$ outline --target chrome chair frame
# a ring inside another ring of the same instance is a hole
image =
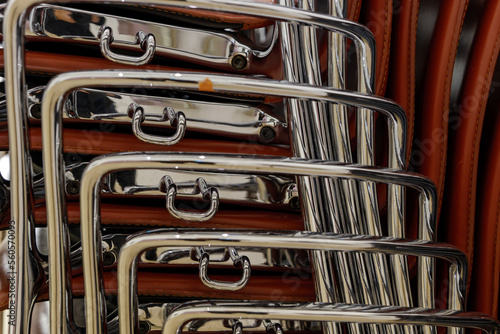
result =
[[[181,306],[171,312],[164,324],[162,334],[181,334],[181,326],[186,322],[197,319],[265,319],[282,320],[348,322],[409,325],[471,328],[479,329],[486,333],[496,334],[500,332],[500,324],[494,319],[481,313],[444,310],[433,310],[417,308],[411,308],[380,306],[364,306],[344,304],[320,304],[316,303],[285,305],[266,305],[262,303],[248,304],[249,303],[224,302],[206,303],[190,303],[185,306]]]
[[[450,288],[448,292],[448,302],[453,310],[464,310],[467,276],[467,257],[458,248],[446,244],[416,240],[406,240],[382,237],[299,232],[249,232],[227,231],[187,230],[158,230],[134,235],[122,246],[118,260],[118,307],[120,327],[120,334],[132,334],[137,326],[137,288],[136,275],[138,267],[138,257],[145,251],[160,247],[235,247],[297,249],[348,252],[358,252],[384,254],[398,254],[408,256],[427,256],[445,259],[450,262],[449,273]],[[87,305],[87,307],[95,307],[98,305]]]
[[[16,242],[19,246],[15,255],[17,278],[15,285],[14,299],[16,314],[15,326],[11,327],[11,333],[28,333],[31,310],[35,295],[34,284],[41,277],[35,277],[35,270],[29,255],[34,251],[29,246],[34,244],[31,237],[34,227],[30,221],[32,213],[32,202],[30,198],[30,187],[31,174],[28,156],[29,149],[27,114],[25,77],[24,72],[24,38],[26,18],[26,12],[35,5],[42,3],[61,3],[57,0],[18,0],[9,1],[5,9],[3,26],[6,90],[9,138],[11,145],[11,182],[13,191],[11,193],[11,218],[16,231]],[[374,49],[373,36],[365,26],[320,14],[275,6],[270,4],[225,0],[148,0],[147,4],[186,7],[194,6],[200,9],[224,11],[234,13],[242,13],[286,21],[299,21],[307,25],[324,27],[331,30],[343,33],[352,39],[358,50],[358,57],[366,60],[366,65],[373,67],[374,59],[368,51]],[[67,290],[63,282],[63,289],[51,290],[51,333],[67,333],[65,309],[68,305],[63,292]],[[51,276],[54,281],[65,282],[65,277],[57,276],[57,270],[51,265]],[[64,232],[51,230],[49,234],[55,239],[63,238]],[[96,0],[80,0],[67,2],[96,3]],[[107,3],[121,4],[122,0],[111,0]],[[131,0],[130,3],[145,4],[145,1]],[[58,254],[64,253],[64,245],[61,245]],[[366,75],[366,67],[359,75]],[[62,263],[59,257],[55,263]]]
[[[382,98],[356,93],[302,85],[289,84],[271,80],[253,79],[235,76],[166,72],[115,71],[86,71],[62,74],[53,79],[46,88],[42,109],[43,155],[45,170],[49,240],[51,247],[49,261],[58,265],[50,265],[52,278],[58,277],[50,280],[51,290],[54,294],[50,299],[56,301],[50,306],[59,309],[50,314],[56,314],[61,311],[62,304],[60,291],[68,291],[65,280],[67,269],[61,266],[66,262],[67,246],[60,242],[65,236],[63,219],[65,210],[64,201],[63,176],[61,166],[62,148],[61,143],[62,119],[64,100],[71,91],[78,88],[113,87],[124,87],[128,86],[150,88],[174,88],[198,90],[200,83],[209,78],[215,92],[228,92],[310,99],[332,103],[341,103],[364,107],[381,112],[387,117],[389,123],[390,155],[389,159],[400,162],[404,159],[406,151],[403,143],[406,141],[406,120],[404,111],[396,103]],[[434,229],[423,228],[421,236],[426,240],[433,240]],[[429,263],[421,275],[421,281],[426,283],[431,289],[427,274],[433,265]],[[435,208],[429,221],[434,221]]]
[[[196,171],[219,172],[273,173],[287,175],[318,177],[332,177],[357,180],[364,180],[408,186],[420,192],[419,205],[421,211],[419,238],[425,240],[428,235],[432,235],[435,227],[436,191],[431,181],[423,177],[390,169],[349,165],[313,160],[281,159],[271,158],[267,159],[247,158],[238,156],[202,154],[168,154],[153,152],[110,155],[96,158],[89,165],[82,176],[80,209],[81,213],[81,229],[83,268],[85,285],[87,326],[87,333],[98,333],[102,332],[101,313],[103,309],[103,300],[97,297],[100,290],[100,281],[97,275],[101,269],[103,251],[99,249],[100,231],[99,211],[100,199],[100,179],[112,171],[138,168],[187,169]],[[424,305],[427,295],[434,295],[431,282],[423,281],[419,275],[419,289],[424,290],[419,296],[419,305]],[[434,278],[434,267],[427,267],[428,262],[419,261],[420,272],[426,270],[427,278]],[[61,220],[49,221],[61,225]]]

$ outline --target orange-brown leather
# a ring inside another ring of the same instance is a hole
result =
[[[214,140],[200,140],[185,138],[178,144],[171,146],[163,146],[143,142],[131,134],[113,133],[107,133],[93,130],[71,129],[63,129],[63,151],[66,153],[75,153],[85,155],[97,155],[121,152],[140,151],[192,152],[229,153],[251,155],[249,154],[280,156],[292,156],[288,147],[253,144],[242,142],[237,142]],[[41,128],[32,128],[30,131],[30,144],[31,149],[40,151],[42,148]],[[0,150],[8,150],[8,135],[6,130],[0,131]]]
[[[458,116],[450,123],[448,165],[445,195],[446,201],[443,208],[439,238],[460,248],[467,256],[469,260],[469,275],[472,270],[472,260],[474,245],[474,234],[477,176],[481,134],[488,96],[492,80],[493,73],[500,49],[500,1],[490,0],[486,4],[476,32],[473,46],[469,61],[460,99],[460,107],[454,116]],[[490,246],[492,252],[494,247]]]
[[[138,66],[119,64],[100,57],[99,58],[76,55],[69,55],[26,50],[25,55],[25,70],[27,74],[36,74],[46,76],[53,76],[60,73],[83,70],[117,69],[153,70],[160,71],[185,71],[185,69],[166,66],[155,63],[155,60],[149,64]],[[271,52],[270,56],[260,59],[253,59],[245,70],[236,72],[239,74],[262,74],[278,80],[282,79],[282,73],[281,56],[280,52]],[[196,72],[217,72],[217,68],[211,69],[197,69]],[[0,49],[0,64],[3,68],[4,58],[3,49]],[[218,70],[227,70],[227,66]]]
[[[430,44],[424,76],[420,87],[416,87],[416,100],[413,141],[411,156],[411,168],[416,172],[424,175],[432,180],[436,186],[438,193],[438,207],[437,218],[439,216],[443,195],[447,148],[449,102],[453,69],[458,42],[469,0],[444,1],[441,4]],[[411,238],[417,238],[418,220],[417,198],[409,194],[408,199],[407,213],[408,221],[408,231],[407,235]]]
[[[176,299],[182,298],[197,299],[222,299],[227,298],[245,300],[268,300],[288,302],[310,302],[315,300],[315,295],[313,281],[306,275],[296,276],[291,273],[284,275],[280,273],[263,273],[253,272],[248,283],[243,289],[224,295],[218,290],[212,289],[206,286],[200,281],[198,273],[156,272],[138,271],[137,276],[138,296],[143,297],[162,298],[166,303],[169,298]],[[103,274],[103,278],[106,294],[117,295],[117,271],[108,271]],[[83,275],[77,275],[73,277],[73,296],[84,296]],[[8,281],[2,280],[0,288],[0,310],[5,310],[7,306],[8,286],[3,284]],[[211,279],[225,281],[237,281],[242,277],[237,274],[209,274]],[[38,296],[39,301],[48,299],[48,287],[44,286]],[[0,249],[0,254],[4,253]]]
[[[391,49],[386,96],[399,104],[406,112],[408,126],[407,129],[407,162],[410,156],[413,138],[415,107],[415,58],[419,0],[400,1],[393,9],[393,24],[391,44]]]
[[[474,250],[474,267],[472,273],[468,305],[468,309],[497,317],[500,285],[500,236],[500,153],[500,119],[499,104],[496,104],[494,110],[489,110],[485,120],[481,143],[481,157],[478,169],[476,208],[475,216],[476,220]]]
[[[165,13],[170,14],[186,16],[192,19],[197,19],[203,21],[208,20],[222,25],[225,24],[242,24],[242,30],[253,29],[263,27],[274,23],[274,21],[253,16],[247,16],[239,14],[228,13],[203,10],[189,8],[185,8],[162,6],[154,6],[156,7],[149,6],[133,5],[131,6],[158,12],[161,14]],[[255,0],[256,2],[271,3],[276,3],[276,0]]]
[[[152,227],[208,228],[243,229],[286,230],[303,230],[303,221],[299,213],[256,210],[247,209],[245,210],[237,210],[221,209],[217,213],[209,222],[190,222],[172,217],[164,207],[152,206],[122,204],[101,203],[100,221],[103,226]],[[67,202],[67,220],[69,224],[79,224],[80,220],[80,211],[79,202]],[[40,226],[45,226],[47,222],[46,208],[43,204],[35,208],[34,216],[36,224]],[[5,228],[8,226],[0,226],[0,228]]]
[[[243,24],[242,30],[259,28],[274,23],[274,21],[259,18],[251,16],[246,16],[235,14],[202,10],[159,6],[154,7],[148,7],[152,10],[163,11],[178,15],[186,15],[193,18],[199,18],[203,20],[210,20],[222,24],[226,23],[233,24]],[[361,2],[361,0],[348,0],[348,20],[357,21],[357,17],[355,14],[356,8]],[[255,0],[256,2],[271,3],[277,3],[277,0]],[[149,8],[144,6],[140,7]]]
[[[386,88],[389,64],[389,59],[391,44],[391,37],[393,14],[393,4],[392,0],[372,0],[363,2],[361,10],[360,23],[366,26],[374,35],[376,42],[376,78],[374,91],[376,95],[383,96]]]
[[[416,111],[413,153],[417,150],[424,156],[415,168],[417,172],[430,178],[436,185],[439,196],[439,208],[441,206],[446,164],[446,155],[447,143],[449,103],[452,74],[458,41],[469,0],[458,0],[448,1],[444,0],[441,6],[429,50],[429,55],[425,71],[425,77],[421,95],[416,98],[422,100]]]

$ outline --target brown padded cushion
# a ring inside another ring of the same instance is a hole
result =
[[[443,198],[444,180],[446,165],[449,105],[451,84],[454,62],[460,34],[469,0],[457,0],[455,1],[443,1],[440,7],[436,24],[430,44],[423,82],[421,87],[417,87],[414,137],[410,163],[411,168],[416,172],[430,178],[436,186],[439,198],[437,215],[438,217]],[[408,237],[413,238],[417,236],[418,216],[417,202],[416,197],[408,196],[407,206],[408,228]]]
[[[241,229],[289,230],[303,230],[303,223],[300,213],[254,210],[249,209],[243,210],[237,210],[221,209],[217,213],[209,222],[190,222],[172,217],[167,211],[165,207],[137,205],[105,203],[101,203],[101,212],[100,217],[102,226],[151,227],[208,228]],[[67,219],[69,224],[79,224],[80,220],[80,211],[79,202],[67,202]],[[47,224],[46,210],[45,206],[41,205],[36,207],[34,216],[37,225],[44,226]]]
[[[500,117],[499,106],[497,103],[489,118],[490,124],[486,123],[483,131],[481,145],[481,154],[482,158],[478,167],[478,173],[476,199],[474,257],[474,267],[472,273],[468,305],[468,309],[484,313],[496,318],[498,313],[498,307],[500,284],[500,241],[500,153]]]
[[[360,23],[366,26],[374,35],[376,42],[376,78],[374,91],[376,95],[383,96],[385,91],[388,77],[389,60],[391,45],[391,36],[393,16],[393,0],[371,0],[363,2],[361,10]]]
[[[284,281],[282,273],[252,273],[249,282],[243,289],[231,292],[230,299],[251,300],[270,300],[288,302],[310,302],[315,300],[314,285],[312,280],[308,277],[290,275]],[[223,299],[224,295],[219,291],[205,286],[198,277],[198,273],[154,272],[148,272],[140,271],[137,275],[138,295],[144,297],[162,297],[163,302],[168,298],[177,299],[181,298],[200,299]],[[106,294],[117,295],[117,271],[108,271],[104,273],[103,278]],[[75,275],[72,281],[72,291],[75,296],[84,296],[83,275]],[[0,310],[5,310],[7,306],[7,300],[8,286],[5,285],[6,279],[2,279],[0,286]],[[242,277],[237,274],[208,274],[212,280],[229,281],[237,281]],[[38,296],[39,301],[48,299],[48,286],[44,286]],[[0,260],[5,252],[0,248]],[[4,270],[0,270],[1,275]]]
[[[487,2],[477,30],[471,56],[469,61],[462,91],[459,111],[458,118],[450,119],[449,148],[446,189],[445,196],[446,200],[443,210],[439,237],[441,241],[450,243],[460,248],[467,256],[469,260],[469,274],[471,273],[474,242],[474,233],[477,175],[480,139],[489,91],[491,85],[493,74],[500,47],[500,2],[493,0]]]
[[[238,142],[214,140],[200,140],[185,138],[181,140],[178,144],[171,146],[163,146],[143,142],[132,134],[110,133],[77,129],[63,129],[63,151],[66,153],[76,153],[86,155],[97,155],[122,152],[137,151],[191,152],[201,152],[224,153],[268,155],[277,156],[292,156],[289,147],[252,144],[242,142]],[[31,149],[40,151],[42,148],[41,128],[30,128],[30,141]],[[6,130],[0,130],[0,150],[8,150],[8,134]]]

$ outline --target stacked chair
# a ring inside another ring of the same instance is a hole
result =
[[[499,333],[498,302],[500,273],[499,210],[500,177],[496,149],[500,144],[495,62],[500,48],[500,4],[495,0],[476,1],[378,0],[232,0],[62,1],[12,0],[3,5],[2,50],[5,91],[0,107],[1,226],[8,233],[1,246],[0,299],[11,333],[235,333],[436,333],[445,328],[451,333],[462,333],[467,329]]]

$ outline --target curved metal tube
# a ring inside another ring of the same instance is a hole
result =
[[[99,44],[102,55],[107,59],[117,63],[138,66],[146,64],[150,62],[154,56],[156,45],[156,41],[154,35],[150,34],[147,35],[141,31],[136,34],[136,43],[140,45],[145,52],[143,55],[138,57],[122,55],[111,51],[110,46],[113,40],[112,28],[105,26],[100,28]]]
[[[186,129],[186,116],[181,112],[176,113],[172,108],[165,108],[165,113],[172,126],[174,126],[177,120],[177,128],[175,134],[169,137],[157,136],[144,133],[141,127],[142,122],[144,122],[145,118],[144,108],[134,103],[133,103],[128,107],[132,114],[131,116],[132,120],[132,129],[135,136],[144,142],[161,145],[176,145],[184,137]]]
[[[24,70],[24,35],[27,10],[38,3],[59,3],[59,0],[17,0],[8,2],[5,10],[3,26],[4,42],[4,57],[8,116],[9,140],[11,144],[11,157],[12,185],[15,190],[11,195],[12,201],[12,221],[19,226],[30,220],[28,210],[30,205],[29,198],[30,188],[26,181],[31,179],[29,162],[27,153],[29,149],[27,132],[28,126],[26,118],[26,90]],[[358,24],[316,13],[286,8],[280,8],[270,4],[224,0],[148,0],[146,4],[169,5],[184,7],[194,6],[200,9],[216,10],[253,15],[291,22],[295,21],[344,33],[355,41],[360,56],[366,59],[365,67],[373,68],[375,62],[370,51],[375,49],[373,36],[367,28]],[[68,292],[70,288],[64,257],[68,253],[65,236],[63,215],[57,204],[47,209],[47,213],[53,223],[48,229],[50,249],[50,267],[51,333],[67,333]],[[9,327],[13,333],[29,333],[29,317],[34,294],[30,289],[32,285],[24,281],[31,278],[31,272],[28,266],[28,251],[16,253],[16,263],[26,267],[16,267],[19,277],[16,292],[16,299],[23,302],[16,304],[16,313],[23,316],[16,318],[16,326]],[[62,184],[52,183],[62,176],[52,169],[50,178],[47,182],[48,188],[48,196],[55,201],[62,200]],[[17,241],[28,248],[30,232],[23,228],[16,228]],[[60,157],[53,153],[58,151],[50,149],[44,158],[48,157],[47,164],[59,165]],[[128,3],[145,4],[142,0],[132,0]],[[109,0],[108,3],[120,4],[123,0]],[[79,2],[89,3],[98,2],[97,0],[80,0]],[[54,121],[54,116],[47,121]],[[362,73],[366,74],[365,68]],[[57,269],[64,266],[62,270]],[[59,95],[56,100],[63,95]]]
[[[192,320],[201,319],[269,319],[297,321],[357,322],[362,323],[412,325],[428,325],[448,327],[462,327],[479,329],[486,333],[496,334],[500,332],[500,323],[491,317],[480,313],[443,310],[432,310],[417,308],[411,308],[380,306],[365,306],[346,304],[285,304],[277,306],[275,304],[253,303],[220,302],[206,303],[192,303],[176,308],[170,313],[165,322],[162,334],[180,334],[182,330],[182,325]]]
[[[62,164],[62,152],[61,137],[64,99],[72,90],[83,87],[121,87],[128,86],[149,88],[153,87],[160,88],[199,90],[200,83],[210,81],[215,92],[228,92],[307,99],[364,107],[381,112],[387,117],[391,131],[389,134],[390,150],[395,152],[402,167],[406,151],[404,145],[406,141],[406,117],[403,109],[393,102],[383,98],[352,92],[294,84],[289,84],[278,81],[219,75],[167,72],[116,71],[88,71],[62,74],[52,79],[45,92],[42,107],[43,152],[47,200],[47,211],[50,251],[49,256],[51,276],[50,284],[51,288],[51,324],[55,324],[56,332],[61,332],[60,323],[65,315],[66,305],[66,298],[62,292],[68,289],[66,278],[67,269],[65,265],[67,254],[63,229],[65,212],[64,202],[63,171],[59,168]],[[434,201],[427,209],[431,216],[422,217],[425,221],[424,226],[425,238],[434,234],[435,218],[436,210]],[[12,178],[18,177],[19,163],[15,161],[14,150],[19,154],[18,150],[13,146],[11,151],[12,157]],[[9,120],[15,120],[17,116],[12,114],[11,105],[8,110]],[[428,197],[434,198],[432,194],[427,194],[419,200],[425,204]],[[22,130],[11,132],[9,127],[9,136],[16,134],[21,135]],[[26,153],[26,146],[16,145]],[[8,105],[17,98],[7,99]],[[433,279],[428,274],[424,279]],[[16,142],[14,138],[10,138],[11,143]],[[26,203],[18,200],[17,203]],[[25,182],[25,178],[19,181]],[[100,332],[97,328],[94,332]]]
[[[204,285],[210,288],[221,290],[232,291],[236,291],[241,289],[245,287],[248,282],[250,278],[251,268],[250,260],[245,256],[241,256],[240,260],[242,264],[243,273],[242,277],[239,281],[235,282],[229,282],[215,281],[210,279],[207,272],[210,259],[209,253],[204,253],[200,261],[199,270],[199,275],[200,279]]]
[[[142,168],[183,169],[225,173],[232,171],[251,173],[273,173],[286,175],[330,177],[369,181],[409,186],[420,192],[420,205],[422,212],[420,219],[420,224],[424,225],[423,230],[427,233],[433,234],[428,228],[434,228],[437,203],[436,189],[431,181],[424,177],[391,169],[340,164],[314,160],[280,159],[273,158],[263,159],[251,158],[233,155],[193,154],[184,153],[180,154],[148,153],[126,153],[99,157],[95,159],[89,164],[82,177],[81,186],[81,231],[85,288],[87,327],[87,333],[100,333],[102,329],[101,317],[104,309],[103,296],[99,296],[100,286],[100,281],[97,275],[101,267],[101,244],[95,241],[100,240],[100,224],[98,220],[100,200],[100,182],[103,176],[117,169]]]
[[[159,230],[134,235],[122,247],[118,261],[118,281],[120,334],[131,334],[131,329],[135,328],[137,316],[136,301],[137,295],[136,274],[139,256],[145,251],[161,247],[202,247],[210,245],[212,247],[239,247],[293,249],[350,252],[360,252],[390,254],[397,254],[411,256],[430,256],[444,259],[450,263],[449,276],[450,281],[449,302],[458,310],[464,309],[467,277],[467,258],[459,249],[448,244],[381,237],[354,235],[324,234],[307,232],[242,232],[226,231],[194,230],[166,231]],[[86,296],[95,295],[96,291],[86,291]]]
[[[170,177],[168,175],[162,179],[166,186],[166,208],[171,215],[176,218],[188,221],[195,221],[202,222],[207,221],[214,217],[218,210],[219,204],[219,194],[216,188],[208,188],[206,182],[201,178],[197,179],[196,192],[202,194],[203,197],[208,197],[210,200],[210,208],[206,211],[202,213],[198,213],[185,211],[181,211],[175,207],[175,198],[177,194],[177,188]]]

